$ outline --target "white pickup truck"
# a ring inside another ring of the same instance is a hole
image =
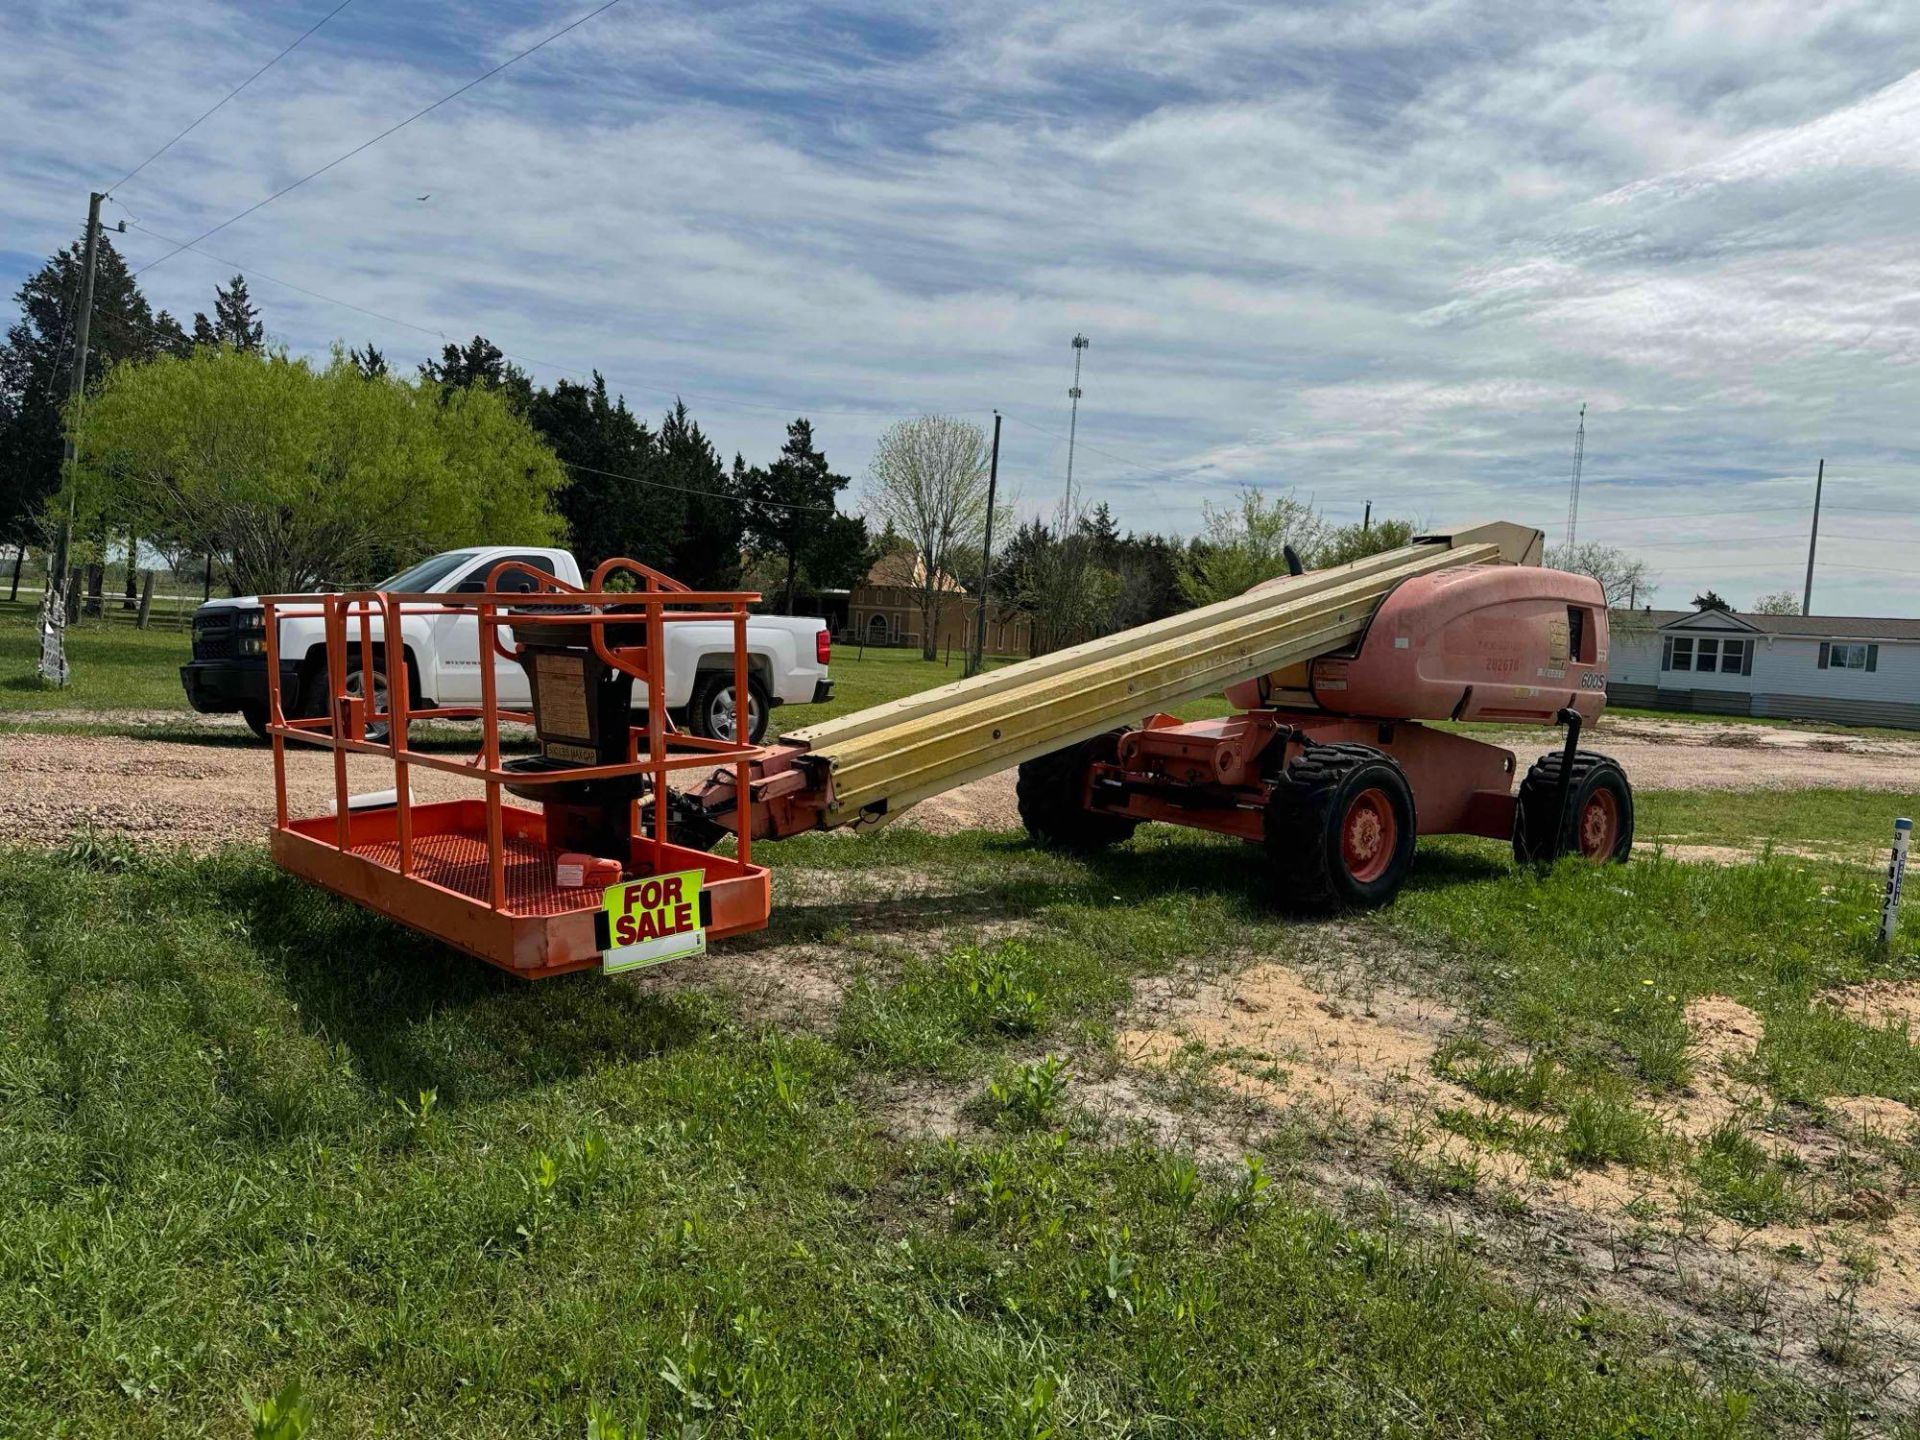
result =
[[[191,708],[204,713],[238,713],[262,736],[268,715],[264,611],[257,597],[213,600],[199,607],[192,622],[192,661],[180,671]],[[761,741],[774,705],[821,703],[831,696],[829,633],[819,618],[753,616],[747,626],[750,738]],[[732,739],[734,724],[732,625],[725,622],[691,622],[667,627],[666,681],[668,713],[699,735]],[[471,614],[408,617],[401,624],[414,704],[477,705],[481,702],[479,625]],[[577,586],[582,578],[574,557],[565,550],[494,545],[439,553],[371,588],[397,593],[445,594],[482,592],[492,571],[502,560],[517,560]],[[325,651],[321,620],[295,617],[281,620],[279,644],[283,708],[290,715],[315,714],[324,702]],[[531,703],[527,677],[519,664],[495,657],[496,687],[501,705],[524,707]],[[375,708],[385,710],[387,674],[380,626],[376,626]],[[363,681],[357,645],[348,656],[348,689],[357,693]],[[510,573],[501,584],[509,593],[533,589],[530,577]],[[636,684],[634,705],[645,706],[645,687]]]

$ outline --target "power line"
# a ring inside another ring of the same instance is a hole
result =
[[[800,505],[760,500],[727,492],[680,486],[619,472],[613,472],[561,459],[559,463],[567,468],[609,478],[617,478],[652,487],[681,493],[731,501],[743,505],[755,505],[787,512],[806,513],[841,514],[837,506]]]
[[[1163,479],[1194,473],[1198,467],[1174,464],[1155,467],[1147,466],[1087,442],[1076,440],[1077,446],[1155,479]],[[1068,442],[1068,437],[1024,419],[1008,411],[1005,416],[1016,423],[1063,444]]]
[[[105,189],[109,194],[138,174],[283,59],[346,8],[353,0],[341,0],[336,6],[296,39],[230,91],[220,100],[136,166]]]
[[[575,379],[597,373],[605,375],[619,388],[660,394],[716,406],[792,416],[838,415],[893,419],[909,418],[918,411],[889,411],[835,407],[795,406],[738,400],[671,386],[639,382],[598,367],[552,361],[501,349],[502,356],[521,364]],[[194,242],[184,242],[152,229],[128,212],[130,226],[180,250],[190,250],[196,255],[321,302],[347,309],[368,317],[450,343],[459,343],[454,333],[382,312],[270,274],[244,261],[209,252]]]
[[[245,218],[391,136],[622,2],[618,0],[605,0],[600,5],[442,97],[246,208],[134,272],[139,275]]]

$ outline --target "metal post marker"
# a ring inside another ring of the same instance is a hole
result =
[[[1895,820],[1894,838],[1889,864],[1882,914],[1880,939],[1883,946],[1891,947],[1897,925],[1898,912],[1913,828],[1912,818],[1902,817]]]

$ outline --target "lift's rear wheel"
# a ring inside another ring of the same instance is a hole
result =
[[[1118,730],[1030,760],[1018,768],[1016,791],[1018,811],[1030,837],[1041,846],[1089,853],[1130,838],[1139,822],[1091,810],[1086,805],[1088,773],[1093,763],[1113,761],[1117,753]]]
[[[1399,764],[1382,751],[1363,744],[1316,745],[1297,758],[1275,784],[1266,811],[1266,849],[1272,863],[1278,899],[1291,908],[1321,911],[1346,908],[1375,908],[1391,901],[1410,871],[1416,838],[1415,807],[1411,788]]]
[[[1634,830],[1634,806],[1631,785],[1621,765],[1607,756],[1579,750],[1575,756],[1565,815],[1556,815],[1563,759],[1559,752],[1540,757],[1522,780],[1518,796],[1513,843],[1516,858],[1524,863],[1549,862],[1561,855],[1577,855],[1593,863],[1624,862],[1631,852]]]

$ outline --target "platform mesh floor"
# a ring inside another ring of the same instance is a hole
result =
[[[504,840],[505,913],[526,916],[547,916],[599,906],[600,889],[561,888],[555,883],[557,850],[510,833]],[[416,836],[413,842],[414,876],[486,903],[490,898],[489,852],[483,838],[463,834],[442,833]],[[399,868],[398,842],[375,842],[354,847],[351,853],[396,872]]]

